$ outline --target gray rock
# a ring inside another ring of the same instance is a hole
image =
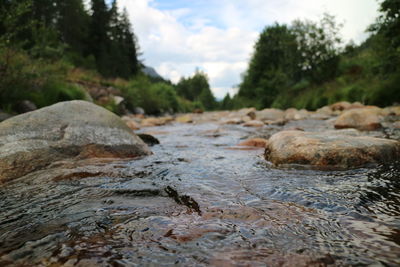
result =
[[[12,115],[4,112],[0,110],[0,122],[10,118],[12,117]]]
[[[14,108],[16,112],[20,113],[24,113],[32,111],[37,110],[37,106],[32,102],[28,100],[24,100],[17,103]]]
[[[22,176],[30,172],[44,167],[55,161],[70,158],[131,158],[151,154],[145,143],[131,131],[127,125],[116,115],[94,104],[84,101],[70,101],[60,103],[44,108],[17,116],[0,123],[0,182]]]
[[[345,169],[359,167],[372,163],[387,162],[400,158],[400,143],[394,140],[383,139],[366,136],[357,136],[357,132],[345,131],[308,132],[296,131],[283,131],[272,135],[268,142],[268,145],[265,151],[265,159],[276,165],[310,165],[315,166],[321,169]]]
[[[160,144],[160,141],[156,138],[153,136],[149,134],[138,134],[138,137],[142,139],[147,145],[151,146],[155,145]]]
[[[143,115],[145,114],[145,110],[143,108],[139,107],[135,107],[133,111],[135,115],[136,114]]]

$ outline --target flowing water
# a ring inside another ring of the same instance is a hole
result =
[[[151,147],[154,155],[140,159],[117,162],[96,162],[89,166],[70,163],[69,167],[55,165],[0,187],[0,266],[12,265],[19,266],[41,265],[46,266],[209,266],[349,266],[400,266],[400,163],[343,171],[325,171],[273,168],[263,159],[263,150],[234,147],[243,139],[255,133],[240,126],[223,126],[212,123],[196,125],[179,124],[145,129],[159,139],[162,144]],[[259,135],[269,135],[280,129],[272,126],[259,131]],[[309,122],[310,129],[316,129],[316,124]]]

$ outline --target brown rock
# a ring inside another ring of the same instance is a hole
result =
[[[244,126],[247,127],[261,127],[265,125],[262,121],[256,120],[251,120],[246,122],[242,125]]]
[[[271,125],[284,126],[287,122],[287,120],[281,119],[282,120],[277,120],[271,121],[267,120],[263,122],[267,125]]]
[[[386,115],[389,115],[400,116],[400,106],[391,106],[393,107],[388,107],[384,109],[386,111]]]
[[[239,124],[243,123],[243,120],[240,118],[233,118],[225,120],[221,123],[226,124]]]
[[[243,123],[245,123],[253,120],[252,119],[251,117],[246,115],[247,116],[242,116],[241,119]]]
[[[195,109],[194,108],[193,113],[197,114],[201,114],[204,113],[204,110],[197,108],[199,109]]]
[[[350,109],[351,105],[352,104],[346,101],[342,101],[340,102],[335,103],[331,105],[330,106],[331,110],[333,111],[337,111],[337,110],[341,111],[345,110]]]
[[[253,107],[249,107],[251,108],[244,108],[237,111],[240,115],[248,115],[250,113],[256,112],[256,109]]]
[[[332,111],[331,107],[327,106],[323,106],[325,107],[322,107],[316,110],[316,113],[320,114],[325,115],[331,116],[334,115],[333,110]]]
[[[285,112],[281,110],[272,108],[270,109],[266,109],[259,111],[256,112],[256,116],[257,120],[266,121],[272,121],[283,120],[284,118]]]
[[[339,129],[348,128],[355,128],[361,130],[374,130],[378,129],[382,127],[381,122],[380,114],[382,114],[382,109],[375,107],[366,107],[362,108],[347,110],[341,115],[337,118],[334,124],[335,128]]]
[[[306,118],[309,116],[308,111],[304,109],[300,110],[298,110],[294,108],[290,108],[285,111],[285,119],[288,120],[301,120]]]
[[[185,114],[187,115],[178,116],[175,120],[176,122],[181,123],[192,123],[193,121],[193,119],[191,115]]]
[[[268,142],[269,141],[263,138],[253,138],[244,141],[238,144],[238,146],[245,146],[256,147],[260,147],[265,148],[267,146]]]
[[[335,103],[331,105],[330,104],[330,109],[331,107],[332,111],[343,111],[357,108],[361,108],[365,107],[364,105],[359,102],[350,103],[346,101],[342,101],[340,102]]]
[[[322,169],[341,168],[341,169],[359,167],[371,163],[386,162],[400,157],[400,143],[396,141],[364,136],[356,136],[351,132],[334,131],[320,132],[283,131],[273,135],[269,140],[265,153],[265,159],[276,165],[296,164],[305,165],[312,165]]]
[[[125,122],[128,127],[133,130],[139,130],[140,128],[140,126],[134,119],[127,116],[123,116],[121,119]]]
[[[171,117],[161,117],[157,118],[155,117],[150,117],[152,118],[147,118],[142,120],[141,122],[141,126],[144,127],[148,127],[161,126],[166,124],[172,121],[174,119]]]

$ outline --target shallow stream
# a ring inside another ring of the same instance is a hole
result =
[[[172,266],[342,266],[353,265],[400,266],[400,163],[345,171],[324,171],[274,168],[265,161],[262,149],[249,149],[236,146],[242,139],[256,135],[267,136],[277,131],[278,127],[267,127],[257,133],[241,126],[225,126],[209,123],[196,125],[178,124],[144,129],[159,139],[162,144],[151,147],[154,155],[137,160],[118,162],[98,162],[90,167],[71,165],[69,171],[56,165],[0,187],[0,266],[10,265],[21,266],[37,265],[52,266]],[[314,121],[302,122],[302,127],[318,130]],[[284,127],[297,127],[296,123]]]

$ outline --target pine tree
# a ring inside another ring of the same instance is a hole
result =
[[[69,50],[76,54],[81,56],[84,55],[88,48],[87,45],[89,26],[89,17],[84,8],[82,0],[58,0],[57,4],[59,15],[57,22],[57,26],[59,31],[60,31],[61,41],[65,43],[69,46]]]
[[[102,0],[91,0],[91,10],[92,12],[91,17],[90,30],[89,51],[95,56],[96,62],[97,70],[102,74],[106,76],[111,76],[109,65],[110,61],[109,54],[110,47],[109,30],[109,12],[106,3]]]
[[[138,59],[139,53],[139,48],[137,39],[132,29],[132,26],[130,22],[128,13],[126,7],[120,16],[119,21],[119,27],[121,34],[120,43],[121,51],[123,51],[123,55],[127,61],[127,66],[129,75],[133,75],[138,73],[140,69],[140,63]]]

